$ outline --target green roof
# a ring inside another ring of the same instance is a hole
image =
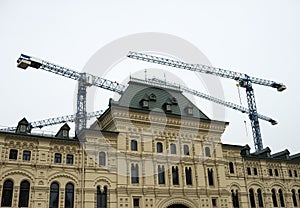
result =
[[[186,97],[182,93],[182,91],[171,89],[159,87],[152,86],[133,81],[129,81],[129,85],[123,94],[118,101],[111,100],[109,104],[119,105],[119,106],[148,111],[157,112],[164,112],[167,114],[190,117],[207,120],[211,120]],[[171,105],[171,110],[166,109],[166,105]],[[142,101],[146,101],[148,105],[143,105]],[[190,112],[188,112],[188,108],[190,108]]]

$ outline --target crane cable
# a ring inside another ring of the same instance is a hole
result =
[[[239,89],[240,85],[238,84],[236,84],[239,98],[240,104],[242,106],[241,94],[240,93],[240,87]],[[245,129],[246,135],[246,137],[248,137],[248,133],[247,128],[246,120],[244,120]]]

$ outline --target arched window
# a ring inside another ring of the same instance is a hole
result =
[[[273,189],[271,190],[272,194],[272,197],[273,207],[278,207],[277,199],[276,194],[276,193],[275,189]]]
[[[249,191],[249,195],[251,208],[255,208],[256,207],[255,202],[254,192],[253,189],[250,189]]]
[[[137,141],[135,140],[131,140],[131,150],[133,151],[137,151],[138,150]]]
[[[104,186],[103,190],[101,192],[100,186],[97,186],[97,204],[96,208],[107,208],[107,186]]]
[[[131,181],[133,184],[138,183],[139,183],[139,175],[138,164],[131,164]]]
[[[11,207],[12,205],[13,189],[14,184],[13,181],[8,179],[4,182],[2,192],[2,196],[1,207]]]
[[[188,145],[184,145],[184,155],[190,155],[189,152],[189,146]]]
[[[213,186],[214,185],[213,176],[213,169],[211,168],[209,168],[207,169],[208,173],[208,181],[210,186]]]
[[[173,185],[179,185],[179,179],[178,170],[178,166],[172,166],[172,179]]]
[[[156,146],[157,150],[157,153],[162,153],[163,151],[163,146],[161,142],[157,142]]]
[[[19,207],[28,207],[29,200],[30,184],[28,181],[24,180],[25,181],[22,181],[20,185],[19,200]]]
[[[176,154],[176,145],[172,143],[171,145],[170,143],[171,154]]]
[[[192,172],[191,167],[185,167],[186,182],[186,185],[192,185]]]
[[[68,183],[66,184],[65,193],[65,208],[73,208],[74,206],[74,185],[72,183]]]
[[[210,148],[209,147],[205,147],[205,156],[207,157],[211,157]]]
[[[232,162],[229,162],[229,171],[232,175],[234,172],[234,166]]]
[[[232,197],[232,203],[234,208],[239,208],[239,202],[238,195],[238,191],[237,189],[234,193],[234,190],[231,190],[232,195],[231,193]]]
[[[59,202],[59,184],[55,182],[53,182],[50,187],[50,193],[49,208],[58,208]]]
[[[264,207],[263,203],[263,199],[261,189],[258,189],[257,192],[257,196],[259,207]]]
[[[300,202],[300,189],[298,189],[298,199]]]
[[[158,165],[158,184],[165,184],[165,172],[164,165]]]
[[[101,166],[105,166],[106,164],[106,153],[104,152],[99,152],[99,165]]]
[[[292,189],[292,198],[294,207],[297,207],[297,200],[296,193],[294,189]]]
[[[284,198],[283,193],[281,189],[278,190],[280,202],[281,207],[285,207]]]

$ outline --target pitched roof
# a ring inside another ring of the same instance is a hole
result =
[[[160,112],[164,112],[164,105],[168,104],[171,105],[171,111],[165,112],[166,114],[170,114],[180,116],[184,116],[203,119],[206,120],[211,120],[186,97],[182,93],[182,91],[171,89],[159,87],[152,86],[133,81],[129,81],[129,85],[123,94],[118,101],[111,100],[109,104],[112,104],[135,109],[142,109],[147,111]],[[149,95],[154,95],[157,99],[149,99],[149,105],[146,110],[142,105],[140,101],[145,100],[145,96]],[[192,107],[192,114],[189,114],[186,110],[187,107]]]

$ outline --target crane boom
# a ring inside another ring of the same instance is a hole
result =
[[[107,79],[89,74],[87,73],[82,73],[69,69],[65,67],[54,64],[44,60],[33,57],[27,55],[21,54],[21,55],[17,61],[18,65],[16,65],[20,68],[25,69],[28,67],[32,67],[38,69],[42,69],[46,71],[54,73],[65,77],[79,81],[81,81],[87,86],[94,86],[109,90],[121,94],[124,92],[125,86],[114,81],[111,81]]]
[[[48,126],[59,124],[67,122],[74,122],[76,118],[76,114],[74,115],[69,115],[58,117],[50,118],[37,121],[32,122],[31,121],[29,126],[32,128],[42,128]],[[101,110],[102,111],[88,112],[86,118],[89,119],[102,115],[103,111]],[[6,128],[0,129],[2,131],[14,131],[18,128],[14,127],[10,127]]]
[[[251,123],[253,137],[255,149],[257,151],[263,150],[263,145],[262,140],[261,133],[259,125],[257,109],[254,95],[254,91],[252,85],[252,83],[261,85],[275,88],[280,92],[286,89],[286,86],[281,83],[276,82],[264,79],[253,77],[251,77],[246,74],[228,70],[226,70],[210,66],[199,64],[191,64],[184,62],[165,58],[141,53],[135,52],[130,51],[127,55],[127,57],[135,59],[149,62],[164,65],[182,69],[198,72],[219,76],[220,77],[232,79],[238,81],[241,87],[244,87],[246,90],[247,100],[249,111],[249,116]]]
[[[86,88],[90,86],[95,86],[121,94],[125,91],[125,86],[114,81],[112,81],[83,72],[78,72],[49,62],[44,60],[33,57],[26,55],[22,54],[17,61],[19,68],[25,69],[28,67],[32,67],[38,69],[40,69],[60,75],[78,81],[77,104],[77,111],[75,121],[75,130],[77,135],[81,129],[86,128],[87,118],[86,119],[87,114],[86,109],[86,97],[87,93]]]
[[[146,80],[131,77],[131,80],[145,84],[149,84],[155,86],[168,88],[177,90],[181,90],[188,93],[196,96],[213,102],[224,106],[232,109],[237,110],[243,113],[249,114],[249,109],[246,108],[237,104],[222,100],[206,94],[187,87],[179,84],[170,82],[156,78],[152,78],[144,79]],[[258,118],[269,122],[273,125],[279,124],[278,123],[278,122],[270,117],[259,114],[258,113]]]
[[[286,86],[281,83],[279,83],[272,81],[264,79],[253,77],[248,77],[246,74],[238,72],[222,69],[214,67],[201,64],[192,64],[180,61],[165,58],[146,54],[142,53],[134,52],[130,51],[127,55],[127,57],[135,59],[149,62],[179,68],[192,71],[195,71],[199,72],[218,76],[226,78],[233,79],[237,81],[241,81],[247,79],[249,79],[253,84],[257,84],[271,87],[275,88],[279,91],[282,91],[286,89]]]

